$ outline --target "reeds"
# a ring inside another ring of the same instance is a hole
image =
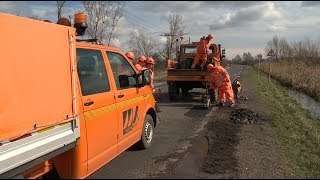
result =
[[[270,76],[273,78],[278,80],[281,84],[302,92],[314,98],[315,100],[320,101],[320,65],[308,66],[304,63],[296,60],[291,60],[289,61],[283,61],[275,62],[271,63],[271,71]],[[269,72],[269,62],[260,62],[260,70],[268,75]],[[258,69],[258,64],[253,65]]]

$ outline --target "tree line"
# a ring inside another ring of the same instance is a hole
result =
[[[268,41],[266,46],[265,48],[266,52],[272,49],[274,50],[276,57],[277,61],[297,61],[305,63],[307,65],[316,65],[320,64],[320,41],[310,40],[308,37],[303,40],[290,42],[290,43],[284,38],[279,38],[275,36],[271,39],[273,40]]]
[[[241,57],[238,53],[232,60],[232,63],[246,65],[252,65],[257,62],[258,59],[257,56],[251,56],[253,55],[249,52],[244,52],[242,56]]]
[[[303,63],[309,66],[312,65],[320,65],[320,40],[310,40],[309,38],[305,38],[304,40],[288,42],[284,37],[279,38],[275,35],[272,39],[267,42],[265,47],[265,51],[266,55],[272,48],[275,54],[275,61],[286,61],[297,62]],[[244,52],[241,57],[238,53],[232,60],[233,63],[239,64],[252,65],[256,63],[258,59],[257,56],[252,56],[251,52]]]

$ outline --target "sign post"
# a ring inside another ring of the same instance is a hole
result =
[[[262,59],[262,55],[260,53],[258,56],[259,61],[258,66],[258,78],[259,80],[260,72],[260,60]]]
[[[271,57],[269,61],[269,75],[268,82],[270,82],[271,67],[271,62],[275,56],[275,54],[273,50],[272,49],[268,52],[267,56],[270,56]]]

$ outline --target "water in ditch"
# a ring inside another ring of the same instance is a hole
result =
[[[301,92],[290,89],[288,89],[288,95],[292,98],[296,100],[302,108],[310,112],[312,119],[316,120],[320,120],[320,102],[316,101],[311,97]]]

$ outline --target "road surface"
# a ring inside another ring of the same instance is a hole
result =
[[[138,150],[134,148],[130,148],[94,173],[88,177],[88,179],[107,178],[127,179],[138,178],[155,178],[159,177],[158,175],[179,166],[185,157],[187,151],[196,140],[199,139],[198,135],[204,128],[206,124],[206,118],[215,113],[217,108],[211,108],[207,110],[200,108],[199,98],[199,94],[206,91],[202,89],[193,89],[191,98],[185,99],[181,98],[176,102],[170,102],[168,96],[166,83],[158,83],[155,85],[156,89],[156,99],[158,100],[158,104],[162,112],[158,113],[160,120],[160,124],[155,130],[155,134],[152,147],[145,150]],[[243,68],[241,65],[233,65],[227,69],[232,79],[232,80],[239,74],[240,74]],[[159,88],[161,90],[161,94],[159,97]],[[185,169],[185,171],[193,171],[191,170]]]

